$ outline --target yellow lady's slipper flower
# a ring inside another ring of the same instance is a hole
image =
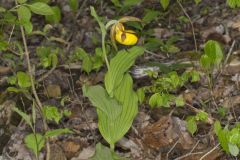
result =
[[[130,30],[127,30],[123,32],[121,31],[116,32],[115,38],[118,43],[125,45],[135,45],[137,43],[138,39],[136,35],[132,33],[134,33],[134,32]]]
[[[125,30],[125,29],[122,23],[119,23],[114,26],[115,28],[114,27],[115,33],[115,40],[119,43],[125,45],[134,45],[136,44],[138,40],[137,36],[136,36],[134,31],[130,30]]]
[[[124,17],[120,19],[111,27],[110,36],[112,43],[115,49],[117,50],[117,48],[116,41],[121,44],[124,45],[135,45],[137,43],[138,39],[134,31],[130,30],[125,30],[123,23],[131,21],[134,21],[141,22],[141,20],[135,17],[127,16]]]

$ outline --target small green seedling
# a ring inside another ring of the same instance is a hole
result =
[[[197,130],[197,122],[205,122],[208,118],[208,114],[206,112],[200,111],[202,112],[197,113],[197,115],[193,116],[188,116],[186,122],[187,120],[187,130],[193,135]]]

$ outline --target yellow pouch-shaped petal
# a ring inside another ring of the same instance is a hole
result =
[[[125,32],[120,31],[116,32],[115,38],[118,43],[125,45],[135,45],[137,43],[138,39],[138,37],[134,34],[132,34],[136,32],[130,30],[126,30],[126,32],[124,31]]]

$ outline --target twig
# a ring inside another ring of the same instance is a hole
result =
[[[154,56],[158,58],[165,58],[165,56],[157,54],[151,51],[145,49],[145,52]]]
[[[194,151],[198,144],[199,144],[200,140],[198,140],[196,144],[194,146],[190,152],[182,156],[175,159],[176,160],[180,160],[193,154],[191,153]],[[200,153],[200,152],[199,151],[199,153]]]
[[[11,31],[8,41],[8,45],[10,43],[13,32],[15,28],[15,24],[14,24]]]
[[[76,15],[76,19],[81,15],[84,8],[86,4],[87,0],[84,0],[82,3],[82,4],[79,9]]]
[[[7,50],[11,52],[17,56],[21,56],[21,54],[8,47]]]
[[[91,128],[92,128],[87,120],[89,119],[87,115],[83,110],[83,104],[75,90],[74,83],[72,76],[72,72],[71,71],[69,67],[69,72],[71,81],[71,85],[68,78],[69,87],[73,95],[74,95],[77,102],[77,105],[78,103],[81,107],[81,111],[83,116],[86,121],[86,123],[88,127],[89,128],[91,133],[94,138],[94,146],[96,143],[96,138],[95,140],[96,135],[94,131],[93,132]]]
[[[176,159],[173,160],[180,160],[186,158],[186,157],[196,155],[203,154],[203,152],[199,151],[201,152],[196,152],[186,155],[184,155]]]
[[[179,142],[179,138],[175,143],[167,153],[166,158],[168,160],[169,155],[178,143]]]
[[[231,54],[232,54],[234,46],[235,46],[236,41],[235,39],[232,43],[232,44],[229,50],[226,58],[223,64],[225,66],[227,63]]]
[[[193,23],[190,17],[184,8],[179,0],[177,0],[177,2],[181,8],[185,15],[189,20],[192,30],[193,38],[194,39],[195,51],[198,52],[197,41],[196,42],[196,37],[194,28]]]
[[[217,145],[205,154],[198,160],[202,160],[216,149],[217,149],[220,144],[218,143]]]
[[[42,81],[50,75],[56,68],[57,67],[52,67],[48,72],[44,74],[38,79],[37,78],[37,82],[41,82]]]
[[[230,49],[229,50],[226,58],[218,74],[217,74],[215,79],[218,79],[220,75],[221,77],[221,73],[222,74],[225,67],[226,66],[231,54],[233,53],[233,49],[236,43],[236,41],[234,40],[231,45]]]
[[[203,111],[192,106],[191,104],[187,103],[186,102],[186,106],[187,106],[196,113],[203,112]],[[207,121],[207,123],[212,124],[214,123],[212,122],[214,122],[212,117],[208,116]]]

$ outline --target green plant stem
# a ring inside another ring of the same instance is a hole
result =
[[[24,48],[27,64],[28,71],[30,76],[31,85],[32,91],[38,107],[40,113],[42,113],[42,104],[37,94],[36,88],[35,87],[34,78],[33,76],[31,64],[29,55],[29,51],[27,45],[27,43],[24,30],[23,26],[21,24],[20,28],[23,42]],[[49,140],[45,140],[47,141],[46,143],[47,151],[46,156],[46,160],[50,160],[50,145],[48,141]],[[48,129],[48,128],[45,118],[43,117],[44,130],[47,131]],[[15,0],[16,6],[18,6],[18,4],[17,0]]]
[[[208,82],[208,86],[212,93],[213,88],[212,83],[212,79],[210,73],[208,73],[207,76]]]
[[[107,67],[108,71],[109,69],[109,62],[107,56],[106,50],[105,41],[106,34],[104,33],[102,33],[102,49],[104,57]]]
[[[115,145],[114,144],[110,144],[110,147],[111,151],[114,151]]]
[[[180,1],[181,0],[177,0],[177,2],[185,15],[189,20],[190,26],[191,24],[193,38],[195,47],[195,52],[198,52],[198,48],[196,38],[194,26],[192,21],[190,17],[184,8]]]
[[[213,85],[213,79],[210,73],[207,74],[208,82],[208,86],[210,90],[211,95],[211,99],[216,108],[218,107],[218,106],[215,100],[213,89],[214,88]]]

